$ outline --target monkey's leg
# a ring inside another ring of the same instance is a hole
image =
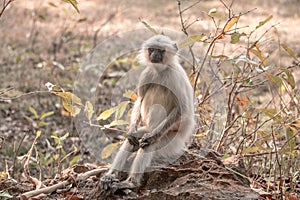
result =
[[[167,117],[167,118],[162,121],[153,131],[144,135],[140,141],[140,147],[143,148],[152,144],[156,142],[158,138],[162,137],[164,133],[165,133],[176,123],[180,120],[180,114],[178,110],[178,108],[174,108]]]
[[[126,139],[120,148],[109,170],[100,180],[100,186],[103,190],[107,191],[110,190],[113,192],[117,189],[116,184],[119,182],[118,177],[118,171],[123,171],[125,165],[128,158],[133,152],[137,151],[137,148],[133,145],[131,145],[128,139]],[[145,133],[145,131],[147,131],[146,127],[140,127],[134,134],[137,138],[141,138]]]
[[[125,181],[116,184],[116,185],[118,189],[131,189],[136,187],[140,185],[143,174],[148,166],[150,166],[153,157],[155,146],[157,145],[152,145],[150,146],[143,148],[145,149],[140,148],[137,152],[137,154],[132,164],[129,176]]]
[[[131,145],[127,139],[126,139],[120,148],[109,170],[100,180],[100,188],[104,190],[105,191],[109,191],[113,193],[117,188],[115,184],[119,182],[118,176],[118,172],[116,171],[121,171],[123,168],[125,164],[128,157],[132,154],[134,148],[135,147]]]

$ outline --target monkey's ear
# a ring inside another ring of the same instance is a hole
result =
[[[176,43],[174,43],[173,46],[176,50],[177,52],[178,50],[178,48]]]

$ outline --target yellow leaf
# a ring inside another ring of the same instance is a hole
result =
[[[123,120],[116,120],[112,121],[109,125],[109,127],[117,126],[121,125],[125,125],[129,124],[127,121]]]
[[[124,97],[131,99],[131,100],[136,101],[137,97],[137,95],[134,91],[130,90],[128,90],[123,94],[123,98]]]
[[[255,153],[259,151],[260,149],[260,147],[255,146],[257,147],[253,147],[245,148],[242,152],[242,154],[249,153]]]
[[[296,56],[293,50],[289,48],[286,44],[282,43],[281,44],[281,45],[287,53],[297,61],[299,62],[299,60]]]
[[[62,102],[63,106],[73,117],[80,113],[82,105],[81,99],[72,93],[70,92],[51,92],[54,94],[62,98]]]
[[[285,73],[286,77],[283,76],[283,79],[290,85],[292,89],[294,89],[296,85],[294,77],[290,70],[285,68],[281,68],[281,70]]]
[[[51,92],[54,94],[62,98],[71,103],[81,106],[83,106],[83,105],[80,98],[78,97],[74,94],[70,92]]]
[[[30,106],[29,107],[29,111],[33,114],[36,119],[40,118],[39,117],[35,109]]]
[[[283,120],[282,116],[278,114],[276,109],[260,109],[260,111],[264,113],[266,115],[271,118],[273,118],[273,120],[278,121],[279,121],[279,122]]]
[[[88,100],[85,105],[85,107],[84,111],[86,115],[86,117],[90,120],[93,115],[94,111],[93,106]]]
[[[118,142],[116,143],[112,143],[108,145],[102,150],[101,154],[101,158],[104,159],[108,158],[113,153],[117,150],[119,146],[122,142]]]
[[[158,33],[154,28],[151,27],[153,26],[151,26],[147,23],[145,21],[141,21],[142,24],[149,30],[155,34],[159,34]]]
[[[43,113],[40,118],[42,120],[45,118],[54,114],[54,111],[50,111],[50,112]]]
[[[75,117],[76,115],[80,113],[81,109],[82,108],[75,105],[71,104],[73,103],[67,100],[69,99],[62,99],[62,103],[64,108],[69,112],[71,116]]]
[[[178,46],[180,48],[181,48],[193,45],[195,42],[199,42],[204,36],[204,34],[199,34],[201,35],[192,35],[188,37],[181,42],[180,43]]]
[[[81,13],[80,12],[78,8],[78,2],[75,0],[62,0],[65,2],[70,4],[74,7],[77,12],[77,13]]]
[[[117,108],[118,107],[114,107],[112,108],[111,108],[102,112],[96,119],[97,120],[105,120],[109,118],[112,114],[116,112]]]
[[[239,18],[239,16],[234,16],[236,17],[233,17],[228,21],[227,22],[223,29],[223,32],[226,32],[230,30],[232,26],[238,22]]]
[[[123,115],[126,109],[129,102],[130,101],[123,101],[125,102],[121,102],[117,107],[119,108],[116,110],[116,119],[118,119],[122,118]]]
[[[229,57],[225,55],[212,55],[211,58],[215,58],[224,59],[228,59]]]
[[[41,130],[38,130],[36,133],[36,139],[40,137],[41,133]]]
[[[265,66],[269,63],[266,61],[268,61],[266,57],[264,55],[262,51],[257,47],[257,49],[250,49],[250,52],[256,56],[262,61],[263,65],[265,65]]]
[[[295,120],[292,124],[292,126],[294,126],[298,128],[300,128],[300,119]]]

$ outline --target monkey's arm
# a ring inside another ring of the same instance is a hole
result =
[[[127,134],[127,138],[130,144],[134,146],[139,146],[139,143],[137,135],[137,126],[139,123],[141,119],[141,106],[142,98],[140,97],[138,97],[136,101],[132,110],[130,126],[129,125],[129,130]]]
[[[143,148],[149,145],[154,143],[158,138],[162,137],[165,132],[169,129],[176,123],[180,120],[180,114],[178,108],[174,108],[167,117],[167,118],[162,121],[153,131],[144,135],[140,141],[139,144],[140,147]]]

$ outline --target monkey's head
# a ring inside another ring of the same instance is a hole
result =
[[[176,43],[169,38],[169,37],[162,35],[157,35],[152,37],[143,43],[141,52],[139,56],[139,59],[142,64],[150,64],[148,63],[156,64],[171,65],[175,63],[177,61],[176,54],[178,50]]]

